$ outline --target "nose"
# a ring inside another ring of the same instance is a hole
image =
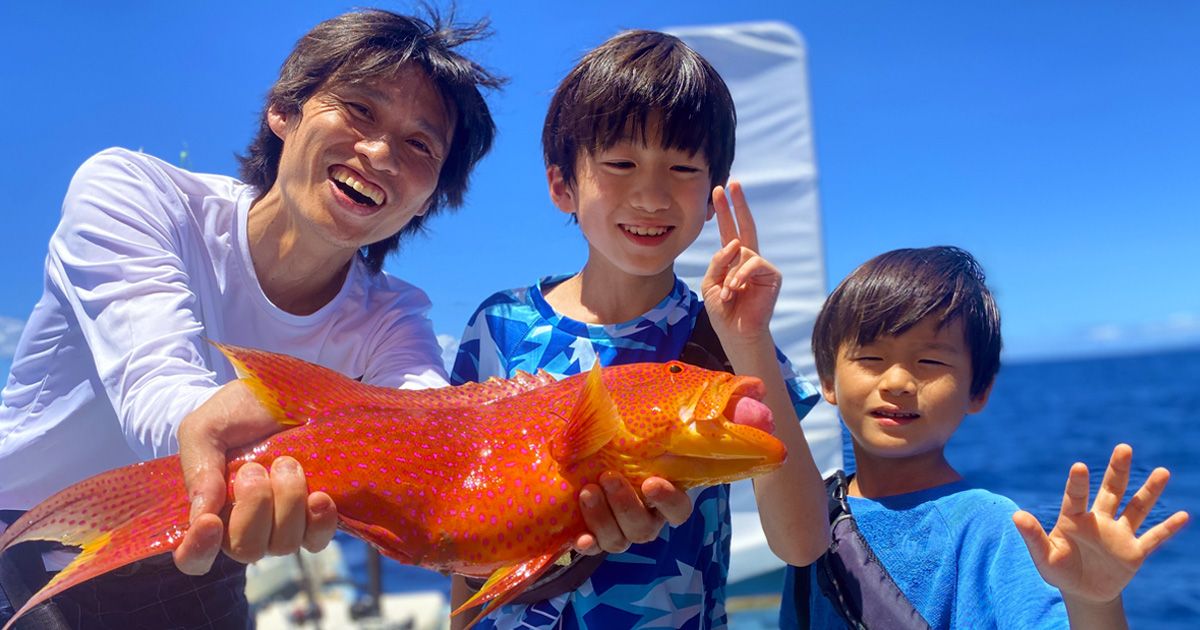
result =
[[[644,212],[653,213],[663,210],[669,207],[671,201],[669,191],[666,184],[659,178],[648,173],[639,177],[639,181],[631,197],[631,203],[633,207]]]
[[[915,380],[911,371],[899,364],[894,364],[886,370],[882,376],[880,383],[881,390],[892,395],[910,395],[914,393],[916,388]]]
[[[356,150],[373,170],[394,175],[400,171],[390,135],[382,134],[377,136],[361,138],[356,144]]]

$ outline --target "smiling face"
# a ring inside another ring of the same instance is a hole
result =
[[[367,84],[332,85],[319,91],[306,101],[299,115],[287,115],[273,109],[268,112],[268,124],[284,144],[274,187],[255,205],[278,208],[290,237],[305,251],[334,251],[348,259],[360,248],[393,235],[427,209],[454,133],[453,119],[437,89],[419,68],[408,66],[392,78]]]
[[[927,460],[936,467],[945,462],[942,456],[944,447],[967,413],[979,412],[987,401],[987,392],[976,398],[970,396],[971,363],[961,320],[952,320],[939,329],[935,318],[929,316],[899,336],[882,336],[861,348],[847,343],[839,349],[832,382],[822,382],[822,391],[827,401],[836,405],[854,440],[856,458],[868,468],[877,460]]]
[[[558,166],[547,169],[551,198],[561,211],[575,214],[589,245],[588,267],[610,273],[649,278],[673,274],[673,262],[698,236],[705,222],[713,216],[708,161],[702,153],[690,154],[684,150],[662,148],[652,125],[648,130],[646,143],[627,139],[593,153],[582,151],[576,163],[574,185],[566,184]]]

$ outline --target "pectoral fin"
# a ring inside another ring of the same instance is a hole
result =
[[[561,551],[557,550],[535,557],[522,563],[500,568],[493,573],[477,593],[452,612],[452,616],[484,603],[487,604],[467,626],[468,629],[486,615],[510,601],[535,582],[553,563],[561,555]]]
[[[565,427],[551,441],[551,455],[564,467],[591,456],[611,441],[624,426],[618,410],[601,377],[601,368],[597,361],[586,378],[578,400]]]

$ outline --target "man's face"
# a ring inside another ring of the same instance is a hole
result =
[[[685,151],[661,148],[656,126],[650,125],[647,144],[629,138],[595,153],[581,152],[576,162],[574,185],[566,186],[559,167],[550,167],[548,174],[551,196],[557,207],[564,212],[574,213],[589,244],[589,266],[600,265],[615,272],[644,277],[672,272],[674,260],[697,238],[706,220],[712,217],[709,163],[702,153],[690,154]]]
[[[861,348],[846,343],[839,351],[832,383],[821,383],[825,399],[837,406],[856,443],[856,456],[890,459],[941,457],[943,448],[966,415],[981,410],[986,402],[986,394],[977,398],[970,396],[971,365],[962,322],[955,319],[939,329],[934,318],[928,317],[899,336],[882,336]]]
[[[272,109],[268,114],[269,125],[284,143],[275,187],[291,224],[304,235],[335,249],[355,251],[364,246],[384,239],[400,231],[412,218],[423,214],[428,207],[453,138],[454,120],[438,90],[420,68],[408,66],[394,77],[358,84],[334,85],[316,92],[302,107],[301,115],[286,115]]]

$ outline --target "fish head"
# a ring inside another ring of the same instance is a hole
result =
[[[664,477],[682,488],[723,483],[759,475],[779,467],[786,457],[786,447],[774,436],[770,410],[761,402],[766,392],[761,379],[705,369],[676,361],[659,364],[649,363],[609,367],[604,372],[605,382],[629,439],[612,441],[609,447],[623,452],[623,458],[636,464],[642,474]]]

